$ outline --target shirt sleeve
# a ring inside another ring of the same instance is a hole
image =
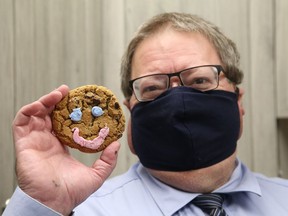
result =
[[[46,206],[31,197],[25,193],[18,187],[17,187],[6,208],[2,216],[37,216],[41,215],[50,216],[60,216],[61,214]]]

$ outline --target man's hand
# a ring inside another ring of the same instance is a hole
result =
[[[16,154],[16,169],[19,187],[27,194],[49,207],[67,216],[77,204],[78,205],[82,202],[91,194],[99,188],[112,172],[116,164],[117,157],[117,153],[120,147],[118,142],[111,143],[102,153],[100,158],[94,163],[92,167],[88,167],[71,157],[67,150],[52,133],[52,127],[50,115],[56,104],[67,94],[69,90],[67,86],[63,85],[36,101],[21,108],[14,119],[13,126],[13,132]]]

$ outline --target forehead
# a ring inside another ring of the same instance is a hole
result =
[[[196,32],[180,32],[170,29],[166,29],[156,33],[143,40],[137,47],[132,60],[132,79],[145,75],[156,73],[166,73],[178,71],[189,67],[207,64],[220,64],[220,60],[215,48],[207,38],[201,34]]]

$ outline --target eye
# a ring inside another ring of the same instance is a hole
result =
[[[102,108],[98,106],[94,106],[92,109],[92,111],[91,111],[93,116],[95,117],[99,117],[99,116],[103,115],[104,112],[103,112]]]
[[[81,108],[74,108],[73,111],[69,116],[71,119],[71,120],[76,122],[80,121],[82,117],[82,113]]]
[[[206,77],[199,77],[195,78],[191,81],[190,86],[199,90],[206,90],[212,88],[210,87],[214,85],[214,80],[210,79],[212,78]]]
[[[158,96],[166,90],[167,89],[162,86],[164,85],[158,85],[154,84],[156,85],[145,86],[143,89],[142,88],[140,94],[143,99],[147,99],[154,98]]]
[[[142,88],[144,89],[141,89],[141,94],[149,93],[155,91],[156,91],[160,88],[158,86],[154,85],[149,85],[151,86],[146,86]]]
[[[135,84],[136,88],[136,94],[137,94],[139,98],[145,99],[149,99],[154,98],[158,96],[162,93],[167,89],[167,76],[165,75],[152,75],[150,76],[144,77],[140,79],[137,80]]]
[[[200,78],[195,78],[192,83],[193,84],[197,84],[195,85],[199,84],[198,85],[204,84],[208,82],[208,83],[212,83],[211,82],[208,78],[202,77],[198,77]]]

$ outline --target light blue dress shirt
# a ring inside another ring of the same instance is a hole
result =
[[[105,182],[101,188],[75,209],[75,216],[153,216],[191,216],[195,215],[204,216],[204,213],[197,207],[189,203],[199,194],[181,191],[164,184],[151,176],[141,164],[139,162],[130,168],[128,172],[120,176],[111,179]],[[268,178],[262,175],[253,173],[244,165],[239,160],[237,166],[233,173],[230,180],[224,185],[216,190],[217,193],[225,193],[225,200],[223,205],[229,216],[275,216],[288,216],[288,180],[276,178]],[[54,216],[61,215],[37,202],[17,188],[3,216],[15,216],[19,215],[24,216],[43,215]]]

